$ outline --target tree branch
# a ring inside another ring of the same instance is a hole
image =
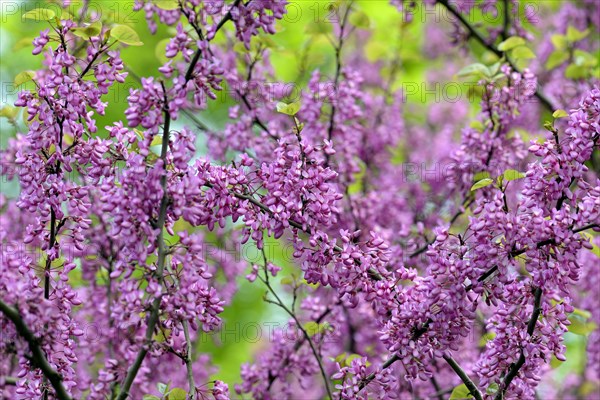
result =
[[[25,323],[19,314],[18,310],[9,306],[0,299],[0,310],[15,326],[18,333],[28,344],[32,354],[30,361],[33,366],[40,369],[45,377],[46,377],[54,389],[56,396],[59,400],[71,400],[71,398],[62,384],[62,377],[49,363],[44,353],[39,344],[39,341]]]
[[[450,366],[454,371],[460,378],[473,396],[477,400],[483,400],[482,394],[474,383],[469,377],[466,373],[450,355],[444,355],[443,357]]]
[[[524,365],[526,360],[523,348],[521,348],[519,358],[516,363],[512,364],[503,382],[494,399],[495,400],[500,400],[504,399],[504,396],[514,378],[517,377],[520,368]],[[529,336],[533,335],[541,310],[542,289],[538,287],[534,291],[534,308],[530,319],[527,325],[527,332]]]
[[[167,253],[163,235],[163,230],[165,223],[168,200],[167,185],[167,156],[170,132],[170,113],[168,109],[168,102],[166,96],[166,91],[163,83],[163,89],[165,98],[163,108],[165,119],[164,123],[161,153],[160,159],[162,159],[164,172],[160,180],[163,193],[160,205],[158,219],[156,227],[159,231],[156,241],[158,249],[158,255],[157,266],[154,275],[162,288],[163,277],[166,255]],[[117,400],[125,400],[136,376],[148,351],[148,347],[151,343],[155,327],[158,322],[161,297],[156,297],[152,304],[150,315],[148,319],[145,337],[145,342],[140,349],[134,362],[129,369],[126,377],[120,389]]]

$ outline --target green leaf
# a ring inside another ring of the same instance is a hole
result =
[[[157,382],[157,388],[160,394],[165,394],[168,390],[169,385],[164,383],[159,382],[158,384]]]
[[[551,41],[556,49],[559,50],[563,50],[567,49],[568,45],[568,41],[566,37],[567,36],[556,34],[551,36]]]
[[[570,325],[568,327],[568,331],[577,335],[585,336],[589,336],[597,327],[595,323],[588,321],[587,318],[582,317],[574,313],[569,316]]]
[[[496,337],[496,333],[492,331],[484,333],[480,339],[479,344],[481,347],[485,346],[489,341],[494,339]]]
[[[590,30],[588,29],[581,31],[571,26],[570,25],[567,29],[567,31],[566,38],[571,42],[576,42],[581,40],[588,36],[590,32]]]
[[[164,10],[174,10],[179,8],[179,5],[178,1],[174,0],[153,0],[153,2],[156,6],[157,7]]]
[[[88,40],[92,37],[96,37],[100,34],[102,27],[102,23],[98,20],[86,27],[73,28],[71,31],[74,35]]]
[[[350,354],[349,356],[344,359],[344,361],[343,365],[346,366],[350,366],[353,360],[362,358],[362,356],[358,354]]]
[[[494,182],[492,179],[488,178],[485,178],[480,180],[473,185],[470,190],[473,191],[490,185]]]
[[[511,169],[504,171],[504,172],[503,176],[506,181],[512,181],[524,178],[525,174],[516,170]]]
[[[453,390],[450,396],[449,400],[457,400],[468,399],[473,398],[469,390],[464,383],[460,385],[456,386]]]
[[[561,50],[557,50],[552,53],[551,53],[546,62],[546,69],[551,70],[562,64],[568,60],[569,58],[569,54],[567,51]]]
[[[586,232],[581,232],[580,234],[592,245],[592,249],[589,249],[589,252],[590,251],[598,257],[600,258],[600,247],[595,244],[594,245],[593,238],[594,240],[593,236]],[[574,310],[577,311],[577,310],[578,309]]]
[[[479,132],[483,132],[483,131],[485,128],[484,124],[480,121],[479,120],[475,120],[470,123],[470,127],[478,131]]]
[[[486,65],[479,63],[475,63],[470,65],[466,66],[460,70],[457,74],[458,77],[465,77],[472,76],[481,78],[482,77],[488,78],[492,76],[492,75],[489,69]]]
[[[533,52],[532,50],[525,46],[518,46],[511,50],[511,57],[516,60],[525,59],[532,59],[536,58],[536,56]]]
[[[346,352],[343,353],[335,357],[334,360],[336,362],[341,364],[339,365],[343,365],[343,362],[346,358],[348,356]]]
[[[0,109],[0,117],[7,118],[8,120],[15,121],[16,118],[19,112],[19,109],[13,106],[9,105],[6,105],[1,108]]]
[[[170,41],[170,39],[163,39],[156,44],[155,51],[155,55],[160,62],[164,64],[168,62],[169,58],[165,55],[166,51],[166,47]]]
[[[33,71],[23,71],[16,75],[15,79],[14,80],[14,85],[18,87],[24,83],[28,82],[33,80],[35,76],[35,72]]]
[[[282,102],[278,102],[276,106],[276,108],[277,112],[288,115],[293,116],[300,110],[301,104],[298,100],[297,102],[289,103],[289,104]]]
[[[160,398],[154,395],[144,395],[143,398],[143,400],[160,400]]]
[[[174,388],[169,392],[167,397],[165,398],[168,400],[186,400],[187,398],[187,393],[184,389],[180,388]]]
[[[569,114],[565,110],[561,109],[557,109],[552,115],[555,119],[564,118],[564,117],[568,117]]]
[[[294,281],[293,277],[289,276],[288,276],[281,278],[281,284],[284,285],[291,285],[295,282]]]
[[[162,145],[163,141],[163,139],[162,135],[155,135],[150,145],[151,146],[153,146]]]
[[[574,52],[574,61],[576,65],[590,68],[595,67],[598,63],[598,59],[588,52],[584,51],[580,49],[576,49]]]
[[[309,336],[313,336],[322,333],[329,328],[329,324],[327,323],[318,323],[314,321],[309,321],[303,325],[303,327]]]
[[[570,79],[585,79],[588,75],[588,69],[584,67],[576,65],[577,64],[571,64],[566,68],[565,72],[565,76]]]
[[[354,26],[358,28],[364,29],[368,29],[370,26],[370,20],[367,14],[361,11],[357,11],[357,12],[352,13],[349,17],[348,21]]]
[[[48,21],[52,20],[56,17],[56,13],[53,10],[44,8],[37,8],[30,11],[24,14],[23,13],[23,18],[38,21]]]
[[[28,38],[22,38],[17,41],[13,46],[12,51],[17,51],[27,47],[33,46],[32,41],[33,43],[34,38],[30,38],[26,37]]]
[[[128,26],[124,25],[117,25],[111,29],[110,34],[111,37],[125,44],[133,46],[140,46],[144,44],[140,40],[139,36],[133,29]]]
[[[486,392],[486,393],[491,395],[495,394],[498,390],[499,389],[499,385],[496,383],[492,383],[487,387]]]
[[[526,43],[524,39],[520,37],[516,36],[512,36],[507,39],[499,44],[498,46],[498,50],[505,52],[512,49],[525,44]]]
[[[477,182],[485,178],[489,178],[490,176],[489,172],[487,171],[480,171],[475,174],[473,180],[475,182]]]

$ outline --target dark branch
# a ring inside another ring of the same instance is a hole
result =
[[[460,378],[473,396],[477,400],[483,400],[482,394],[477,387],[462,368],[458,364],[452,357],[448,355],[444,355],[443,357],[450,366],[454,371]]]
[[[18,311],[0,300],[0,310],[14,325],[19,335],[28,343],[31,354],[30,362],[34,367],[39,368],[50,383],[54,389],[56,396],[59,400],[71,400],[71,398],[62,384],[62,377],[49,363],[44,353],[39,344],[39,340],[35,336],[30,330],[21,317]]]

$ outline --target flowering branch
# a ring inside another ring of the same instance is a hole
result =
[[[168,102],[166,96],[166,91],[163,83],[163,89],[165,98],[163,106],[164,120],[163,134],[161,152],[160,158],[163,163],[163,174],[161,177],[160,182],[163,192],[156,227],[158,234],[156,241],[158,249],[158,257],[157,266],[154,275],[162,289],[163,278],[167,249],[164,241],[163,230],[165,224],[168,201],[167,182],[167,158],[170,136],[170,113],[168,107]],[[145,337],[145,342],[140,349],[134,362],[129,369],[126,377],[121,387],[117,400],[125,400],[140,368],[148,352],[148,347],[151,343],[155,327],[158,322],[160,309],[161,297],[157,296],[153,301],[150,315],[148,319]]]
[[[449,0],[436,0],[438,4],[442,5],[444,7],[461,22],[461,23],[469,32],[470,36],[474,37],[481,44],[500,58],[504,55],[497,47],[487,41],[479,31],[467,21],[461,13],[454,6],[450,4]],[[553,106],[551,102],[540,89],[536,89],[535,95],[546,109],[552,113],[557,109]],[[506,58],[508,63],[515,71],[519,71],[511,60],[507,56]]]
[[[526,358],[523,348],[521,348],[519,358],[516,363],[513,363],[504,380],[494,399],[495,400],[502,400],[512,381],[518,374],[521,367],[525,364]],[[527,332],[529,336],[533,335],[537,322],[541,312],[541,302],[543,291],[539,287],[534,290],[534,306],[532,314],[527,326]]]
[[[30,360],[33,365],[41,370],[44,375],[50,382],[55,391],[56,395],[59,400],[72,400],[62,384],[62,377],[49,363],[44,353],[39,344],[39,341],[31,331],[20,316],[18,311],[5,303],[0,298],[0,311],[14,324],[16,329],[19,334],[28,344],[32,355]]]

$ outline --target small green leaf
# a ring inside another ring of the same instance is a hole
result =
[[[281,278],[281,284],[286,285],[292,285],[294,283],[294,279],[292,277],[288,276]]]
[[[480,121],[479,120],[475,120],[470,123],[470,127],[478,131],[479,132],[483,132],[483,131],[485,128],[484,124]]]
[[[13,51],[17,51],[27,47],[33,46],[32,41],[33,43],[34,38],[22,38],[17,41],[14,44],[12,49]]]
[[[598,59],[588,52],[584,51],[580,49],[576,49],[573,54],[574,56],[574,61],[576,65],[590,68],[595,67],[598,63]]]
[[[563,35],[556,34],[551,36],[551,41],[556,49],[559,50],[566,50],[568,46],[568,42],[567,37]]]
[[[352,13],[349,17],[349,22],[354,26],[358,28],[364,29],[368,29],[370,26],[370,20],[367,14],[361,11],[359,11]]]
[[[570,324],[568,327],[568,331],[577,335],[585,336],[589,336],[598,326],[594,323],[587,320],[587,319],[573,313],[569,317]]]
[[[536,58],[536,57],[532,50],[525,46],[520,46],[513,48],[511,51],[511,57],[516,60],[525,59],[532,59]]]
[[[14,80],[14,85],[18,87],[24,83],[28,82],[33,80],[35,76],[35,72],[33,71],[23,71],[16,75],[15,79]]]
[[[483,64],[479,63],[475,63],[470,65],[466,66],[460,70],[457,74],[458,77],[465,77],[472,76],[480,78],[483,77],[487,78],[491,77],[491,73],[487,66]]]
[[[492,383],[487,387],[486,392],[486,393],[491,395],[495,394],[498,390],[499,389],[499,385],[496,383]]]
[[[484,333],[480,339],[479,344],[482,347],[484,347],[489,341],[494,339],[496,337],[496,333],[492,331]]]
[[[525,174],[516,170],[511,169],[504,171],[504,172],[503,176],[506,181],[512,181],[524,178]]]
[[[488,178],[485,178],[480,180],[473,185],[470,190],[473,191],[490,185],[494,182],[492,179]]]
[[[168,390],[169,385],[164,383],[159,382],[158,384],[157,382],[157,388],[160,394],[165,394]]]
[[[346,358],[348,356],[346,352],[345,352],[334,358],[335,363],[336,362],[341,364],[339,365],[343,365],[343,362]]]
[[[561,109],[559,109],[555,111],[554,112],[552,115],[555,119],[564,118],[564,117],[568,117],[569,114],[565,110]]]
[[[174,10],[179,8],[179,4],[178,1],[174,0],[153,0],[153,2],[156,6],[157,7],[163,10]]]
[[[277,112],[288,115],[293,116],[300,110],[301,105],[299,101],[288,104],[282,102],[278,102],[276,106]]]
[[[469,390],[464,383],[460,385],[456,386],[453,390],[450,396],[449,400],[460,400],[473,398]]]
[[[570,25],[567,29],[566,39],[567,38],[571,43],[576,42],[581,40],[588,36],[590,32],[590,30],[588,29],[581,31],[571,26]]]
[[[187,398],[187,393],[184,389],[180,388],[173,388],[168,394],[166,398],[168,400],[186,400]]]
[[[493,76],[499,73],[502,63],[503,62],[499,61],[489,66],[490,75]],[[504,74],[501,75],[504,76]]]
[[[584,67],[576,65],[577,64],[571,64],[566,68],[565,72],[565,76],[570,79],[585,79],[588,75],[588,69]]]
[[[358,354],[350,354],[349,356],[344,359],[344,366],[350,366],[353,360],[362,358],[362,356]]]
[[[595,244],[593,240],[594,238],[590,234],[585,232],[581,232],[580,234],[592,245],[592,248],[588,250],[590,251],[598,257],[600,258],[600,247]],[[576,313],[578,309],[575,309]]]
[[[56,17],[56,13],[52,10],[44,8],[37,8],[30,11],[24,14],[23,13],[23,18],[38,21],[48,21],[52,20]]]
[[[473,180],[475,182],[477,182],[485,178],[490,178],[490,175],[488,171],[480,171],[475,174]]]
[[[499,44],[498,46],[498,50],[505,52],[512,49],[525,44],[526,43],[524,39],[520,37],[516,36],[512,36],[507,39]]]
[[[74,35],[88,40],[92,37],[96,37],[100,34],[102,27],[102,23],[98,20],[86,27],[74,28],[71,31]]]
[[[160,398],[154,395],[144,395],[143,398],[143,400],[160,400]]]
[[[567,51],[561,50],[557,50],[552,53],[551,53],[546,62],[546,69],[551,70],[559,66],[565,62],[569,59],[569,54]]]
[[[329,328],[329,324],[327,323],[318,323],[314,321],[309,321],[303,325],[303,327],[309,336],[313,336],[322,333]]]
[[[150,146],[153,146],[162,145],[163,141],[163,139],[162,135],[156,135],[152,140]]]
[[[9,105],[6,105],[1,108],[0,109],[0,117],[6,118],[11,121],[15,121],[16,118],[19,112],[19,109],[13,106]]]
[[[551,132],[553,132],[557,129],[554,128],[553,122],[547,121],[545,121],[543,127],[547,130]]]
[[[133,29],[128,26],[124,25],[117,25],[111,29],[110,34],[111,37],[125,44],[133,46],[140,46],[144,44],[140,40],[139,36]]]

